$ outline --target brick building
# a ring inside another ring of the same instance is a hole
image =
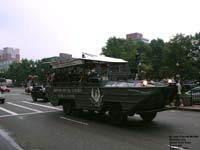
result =
[[[14,62],[15,62],[19,63],[20,61],[20,50],[16,48],[16,49],[10,47],[6,47],[4,48],[2,49],[4,50],[0,50],[0,68],[1,72],[2,70],[6,70],[10,67],[8,66],[13,63]]]
[[[144,38],[143,39],[143,34],[139,33],[135,32],[137,33],[134,33],[126,34],[126,39],[140,40],[141,40],[146,43],[150,42],[149,41],[148,39]]]

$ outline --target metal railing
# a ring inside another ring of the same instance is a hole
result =
[[[196,90],[191,90],[191,96],[192,104],[195,105],[200,105],[200,89],[194,89]]]

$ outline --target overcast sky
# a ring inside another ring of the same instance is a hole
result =
[[[0,50],[4,47],[20,48],[21,58],[38,59],[59,55],[60,52],[73,54],[75,57],[81,56],[81,52],[86,52],[94,54],[99,54],[109,37],[117,36],[115,37],[125,38],[126,34],[137,32],[142,33],[144,37],[150,40],[160,38],[167,42],[172,36],[178,33],[182,33],[188,35],[200,32],[200,21],[199,17],[200,13],[200,0],[0,0]]]

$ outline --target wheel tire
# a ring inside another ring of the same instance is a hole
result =
[[[94,110],[89,110],[87,111],[91,114],[94,114]]]
[[[127,121],[127,114],[124,114],[122,111],[122,109],[120,104],[111,104],[109,111],[109,118],[112,124],[119,125],[120,125]]]
[[[72,111],[72,115],[78,117],[80,117],[83,112],[83,109],[73,109]]]
[[[71,115],[72,113],[73,107],[72,103],[64,103],[63,106],[63,110],[66,116],[67,115]]]
[[[33,97],[33,101],[36,102],[37,102],[37,97]]]
[[[44,102],[48,102],[49,101],[48,98],[44,98]]]
[[[157,113],[158,112],[152,112],[148,113],[141,113],[140,116],[145,122],[150,122],[156,117]]]
[[[5,99],[1,99],[0,101],[2,104],[5,103]]]

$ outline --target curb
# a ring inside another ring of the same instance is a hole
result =
[[[9,135],[9,134],[1,129],[0,130],[0,148],[3,147],[7,149],[8,150],[25,150],[17,144]]]
[[[200,112],[200,107],[199,109],[191,108],[178,107],[177,106],[177,110],[188,111]]]

